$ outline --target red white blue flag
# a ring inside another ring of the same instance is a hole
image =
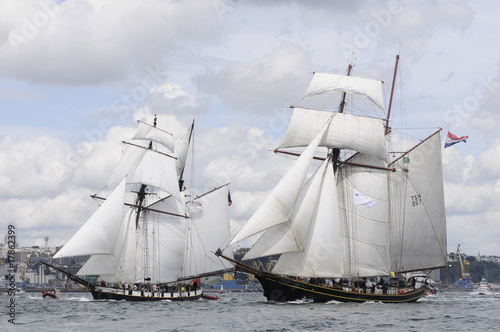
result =
[[[466,140],[470,137],[466,136],[458,137],[448,131],[447,137],[444,148],[450,147],[451,146],[457,143],[462,142],[466,143]]]
[[[231,196],[229,190],[228,193],[228,206],[231,206],[232,205],[232,201]]]

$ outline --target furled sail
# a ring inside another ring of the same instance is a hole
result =
[[[287,130],[280,144],[279,148],[298,147],[306,146],[312,141],[323,125],[329,118],[333,117],[319,145],[319,146],[332,148],[349,149],[368,155],[373,156],[383,161],[387,161],[387,153],[385,135],[385,128],[381,119],[367,117],[350,114],[336,113],[325,111],[293,107],[293,113]]]
[[[304,98],[327,93],[338,92],[344,92],[358,94],[366,97],[374,103],[379,108],[385,112],[383,88],[383,82],[377,80],[355,77],[324,73],[315,72],[309,87]]]
[[[123,211],[123,205],[126,183],[123,179],[108,198],[94,213],[89,219],[54,257],[55,258],[90,255],[112,254],[117,243]]]
[[[422,270],[445,266],[447,261],[446,223],[440,135],[438,131],[415,147],[391,165],[398,171],[389,174],[391,206],[391,253],[393,264],[391,268],[394,272],[405,271]]]
[[[331,118],[325,120],[322,127],[318,131],[311,141],[309,145],[292,167],[286,174],[272,191],[261,206],[257,210],[233,239],[230,244],[237,242],[242,240],[278,224],[288,221],[290,218],[300,193],[301,188],[307,173],[310,164],[318,145],[331,121]]]

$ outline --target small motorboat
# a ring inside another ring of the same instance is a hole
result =
[[[42,297],[45,298],[59,299],[58,298],[56,295],[56,294],[55,290],[52,290],[48,291],[43,291]]]
[[[474,293],[478,295],[487,295],[491,294],[490,286],[488,284],[485,278],[483,277],[481,281],[475,289],[473,293]]]

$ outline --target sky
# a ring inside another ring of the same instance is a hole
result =
[[[300,103],[314,71],[344,74],[352,58],[356,75],[384,80],[387,103],[396,55],[400,54],[395,99],[391,116],[392,125],[416,128],[415,137],[423,138],[439,127],[449,125],[446,129],[459,136],[469,135],[468,141],[443,150],[443,164],[449,252],[455,252],[457,245],[468,255],[500,255],[500,111],[500,45],[493,34],[500,29],[500,8],[495,1],[400,1],[254,0],[250,1],[222,0],[129,0],[5,0],[0,2],[0,221],[0,234],[7,233],[8,225],[15,225],[20,246],[45,246],[44,238],[49,237],[50,247],[64,244],[98,206],[90,197],[106,185],[123,151],[122,141],[132,137],[139,119],[151,123],[156,113],[159,125],[180,138],[195,119],[194,160],[190,185],[201,190],[229,182],[233,203],[230,209],[232,226],[236,229],[248,218],[293,160],[268,151],[277,148],[291,113],[285,106]]]

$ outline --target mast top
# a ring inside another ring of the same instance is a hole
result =
[[[349,66],[352,67],[353,62],[354,58],[354,51],[352,51],[350,62]]]
[[[391,130],[389,126],[389,122],[391,113],[392,103],[396,78],[398,65],[400,56],[398,55],[400,54],[401,42],[399,44],[398,53],[396,56],[396,60],[394,70],[393,79],[392,83],[390,96],[388,109],[387,113],[385,134],[387,135]]]

